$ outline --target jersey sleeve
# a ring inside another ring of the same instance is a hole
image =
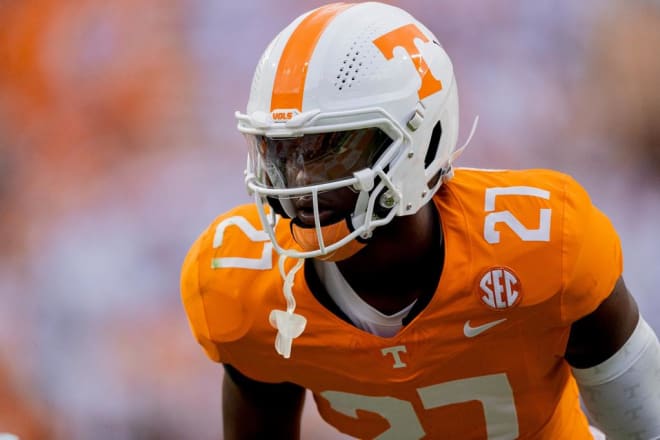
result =
[[[206,313],[206,308],[203,295],[200,288],[200,251],[207,234],[210,234],[210,230],[206,230],[193,244],[185,258],[182,268],[180,284],[181,295],[184,308],[186,312],[190,327],[195,338],[202,347],[209,358],[217,362],[221,361],[219,351],[211,338]]]
[[[245,292],[250,289],[250,284],[243,279],[248,276],[229,269],[219,270],[217,266],[217,260],[224,256],[223,252],[227,249],[233,250],[237,247],[249,253],[250,242],[237,240],[235,236],[241,237],[240,233],[232,235],[233,230],[226,232],[222,226],[232,222],[240,208],[219,217],[204,231],[191,247],[182,266],[180,285],[182,302],[193,334],[209,358],[217,362],[231,362],[230,353],[224,349],[226,343],[238,340],[246,333],[249,327],[251,316],[245,304]],[[220,246],[216,243],[218,231],[222,232],[228,244]]]
[[[565,193],[563,223],[563,238],[564,242],[562,259],[563,289],[561,301],[561,317],[563,322],[571,323],[585,316],[593,311],[609,296],[622,272],[623,267],[621,247],[617,233],[608,218],[593,205],[586,191],[574,180],[568,177]]]

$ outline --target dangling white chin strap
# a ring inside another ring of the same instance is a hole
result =
[[[479,116],[477,115],[474,120],[469,134],[467,139],[462,146],[456,149],[452,152],[448,161],[447,168],[447,173],[443,177],[445,181],[453,177],[454,172],[452,164],[457,160],[467,147],[471,141],[476,131],[478,124],[479,120]]]
[[[290,358],[293,338],[294,339],[301,335],[305,328],[307,320],[304,316],[294,313],[296,306],[296,302],[293,293],[293,288],[295,275],[303,265],[305,259],[297,259],[296,263],[287,273],[285,269],[285,262],[287,258],[284,254],[280,254],[278,260],[278,265],[280,273],[284,281],[283,286],[283,292],[287,305],[286,311],[280,310],[272,310],[269,316],[269,321],[272,326],[278,330],[275,342],[276,351],[285,358]]]

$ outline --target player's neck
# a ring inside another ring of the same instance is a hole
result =
[[[397,281],[417,289],[420,285],[427,286],[436,282],[442,263],[439,259],[442,254],[442,233],[439,225],[437,209],[432,202],[421,208],[415,215],[396,217],[389,225],[377,229],[366,247],[353,257],[338,263],[338,267],[348,282],[358,293],[364,285],[376,289],[385,290],[389,287],[400,290]]]

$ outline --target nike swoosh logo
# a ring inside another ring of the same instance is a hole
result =
[[[465,322],[463,330],[465,337],[472,338],[488,330],[507,320],[504,318],[499,320],[493,321],[476,327],[472,327],[469,320]]]

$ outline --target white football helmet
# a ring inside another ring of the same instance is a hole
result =
[[[390,222],[394,217],[413,214],[431,199],[444,180],[451,176],[451,162],[458,135],[458,104],[457,87],[450,59],[433,34],[422,24],[402,9],[377,2],[355,4],[337,3],[324,6],[299,16],[273,40],[260,59],[254,75],[246,115],[237,111],[238,128],[248,139],[249,146],[246,185],[254,197],[264,226],[279,254],[300,258],[329,256],[351,242],[365,242],[376,228]],[[331,225],[323,224],[319,194],[348,187],[357,195],[350,215]],[[286,248],[277,241],[274,230],[278,215],[293,218],[292,232],[300,248]],[[296,222],[296,207],[293,201],[302,198],[309,200],[308,217],[314,216],[312,224],[302,225]],[[301,239],[306,231],[312,240]]]

